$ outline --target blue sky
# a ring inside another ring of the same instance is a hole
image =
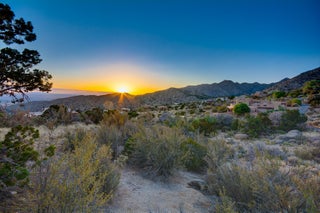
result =
[[[6,0],[2,2],[10,5],[17,18],[21,17],[32,22],[38,37],[36,41],[25,46],[39,50],[43,60],[39,68],[47,70],[54,76],[53,82],[55,88],[63,88],[106,91],[115,90],[120,87],[127,87],[132,93],[142,93],[170,87],[179,87],[204,83],[215,83],[226,79],[241,82],[257,82],[266,83],[275,82],[287,77],[293,77],[300,73],[320,66],[320,0],[213,0],[209,1],[199,0],[96,0],[87,1],[83,0]]]

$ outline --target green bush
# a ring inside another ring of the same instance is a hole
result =
[[[46,109],[40,117],[41,117],[44,123],[53,123],[54,125],[63,124],[68,124],[72,122],[72,118],[71,113],[66,106],[62,105],[52,105],[47,109]]]
[[[274,92],[273,92],[272,96],[274,99],[278,99],[284,97],[286,97],[286,92],[282,91],[276,91]]]
[[[239,103],[235,105],[233,109],[233,112],[237,115],[242,115],[246,114],[250,112],[250,109],[248,105],[244,103]]]
[[[302,90],[304,94],[308,95],[315,94],[319,94],[320,88],[320,80],[313,80],[306,82],[303,87]]]
[[[160,177],[166,179],[171,175],[175,169],[181,166],[182,162],[181,144],[185,139],[185,138],[179,129],[174,129],[164,126],[157,125],[149,128],[142,129],[132,137],[130,141],[130,145],[127,145],[127,151],[130,147],[129,161],[131,165],[135,166],[144,170],[146,174],[153,178]]]
[[[287,110],[287,111],[283,113],[281,117],[280,122],[279,128],[284,131],[288,131],[294,129],[299,129],[299,124],[301,124],[307,121],[307,117],[305,115],[299,114],[301,113],[297,110]]]
[[[297,98],[301,95],[303,94],[302,91],[302,89],[296,89],[298,90],[293,90],[288,93],[288,96],[293,98]]]
[[[29,171],[26,165],[28,161],[34,161],[34,162],[38,160],[39,154],[33,147],[34,140],[39,137],[39,131],[33,128],[28,126],[25,127],[19,126],[13,128],[5,135],[5,139],[0,142],[0,193],[8,187],[11,186],[21,186],[25,185],[28,181]]]
[[[245,133],[254,138],[270,132],[272,127],[272,123],[267,114],[265,113],[260,113],[256,116],[247,116],[245,120],[240,124],[240,129]]]
[[[93,109],[85,111],[85,112],[86,113],[82,114],[83,118],[87,121],[91,121],[92,123],[97,124],[103,119],[103,115],[104,113],[103,109],[99,108],[93,108]]]
[[[136,111],[134,110],[132,110],[128,112],[129,119],[131,119],[136,117],[140,114]]]
[[[214,117],[210,117],[209,116],[202,118],[193,120],[191,124],[192,130],[195,131],[199,131],[199,133],[203,133],[204,135],[208,136],[212,133],[216,133],[217,129],[217,121]]]
[[[197,172],[202,171],[205,169],[206,165],[205,157],[207,153],[207,151],[206,147],[197,142],[190,138],[181,143],[181,149],[183,153],[183,161],[184,165],[188,170]]]
[[[302,105],[302,101],[299,99],[295,98],[290,100],[286,103],[291,106],[297,106],[295,105],[301,106]]]

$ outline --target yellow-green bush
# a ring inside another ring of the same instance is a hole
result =
[[[91,135],[87,134],[80,140],[73,141],[74,149],[70,152],[63,153],[55,158],[48,161],[42,166],[41,170],[38,169],[34,171],[33,185],[35,192],[35,202],[34,211],[43,212],[98,212],[111,199],[116,188],[119,182],[119,174],[111,161],[111,150],[107,145],[98,146],[94,139]]]

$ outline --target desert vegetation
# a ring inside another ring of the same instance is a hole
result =
[[[319,80],[306,81],[302,87],[289,91],[276,90],[248,96],[214,97],[194,95],[191,99],[184,99],[189,94],[173,88],[169,90],[180,95],[179,102],[172,104],[164,103],[160,105],[161,99],[153,100],[152,96],[161,97],[162,92],[147,95],[152,101],[153,105],[148,105],[143,102],[123,108],[117,95],[110,95],[117,100],[92,107],[84,106],[71,108],[62,104],[54,104],[44,110],[38,115],[25,111],[10,111],[0,108],[0,212],[118,212],[135,211],[131,207],[115,206],[125,196],[132,194],[137,196],[127,204],[132,205],[140,197],[144,198],[140,190],[144,184],[156,183],[162,194],[167,194],[163,189],[184,190],[179,192],[178,197],[187,194],[185,189],[190,188],[192,196],[173,204],[169,210],[166,202],[159,199],[163,209],[147,208],[146,212],[277,212],[320,212],[320,155]],[[33,90],[50,91],[51,85],[51,76],[47,71],[30,69],[41,62],[38,51],[24,49],[23,53],[9,47],[1,49],[1,58],[0,95],[11,95],[14,102],[22,102],[27,98],[26,93]],[[29,42],[36,39],[31,23],[20,19],[14,19],[14,15],[9,6],[0,3],[1,18],[0,39],[7,45]],[[123,194],[118,192],[126,184],[131,186],[130,191],[126,187]],[[138,184],[131,182],[130,178],[135,179],[140,178]],[[189,181],[181,186],[181,179]]]
[[[202,183],[190,184],[205,195],[210,197],[211,205],[206,211],[219,212],[239,212],[298,211],[315,212],[319,210],[319,171],[319,141],[315,138],[320,135],[317,130],[307,126],[308,116],[300,114],[298,110],[282,110],[255,114],[247,112],[243,116],[233,112],[221,113],[213,113],[211,109],[228,104],[224,102],[194,102],[165,108],[137,109],[134,114],[118,110],[104,110],[78,111],[77,119],[72,119],[73,114],[62,106],[52,106],[40,116],[21,116],[21,111],[16,115],[2,112],[3,117],[17,116],[22,118],[11,122],[12,129],[2,128],[1,155],[2,159],[1,164],[1,207],[3,211],[30,211],[53,212],[57,209],[62,212],[76,212],[81,211],[90,212],[101,211],[112,206],[122,170],[127,167],[135,170],[143,177],[156,182],[170,183],[172,177],[179,171],[188,171],[198,173],[203,179]],[[9,127],[6,118],[1,125]],[[20,124],[27,126],[13,127]],[[194,113],[187,112],[192,108]],[[187,113],[176,113],[183,110]],[[275,118],[274,113],[279,113]]]

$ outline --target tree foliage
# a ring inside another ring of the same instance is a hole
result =
[[[26,127],[18,126],[11,129],[11,131],[7,133],[4,140],[0,142],[0,191],[1,193],[5,191],[7,187],[14,186],[22,186],[28,182],[28,178],[29,172],[26,165],[28,161],[37,161],[39,156],[38,152],[34,150],[33,146],[34,140],[39,137],[39,131],[31,127]]]
[[[244,103],[239,103],[235,105],[233,109],[233,112],[238,115],[243,115],[250,112],[250,109],[248,105]]]
[[[26,93],[30,91],[37,90],[44,92],[50,91],[52,84],[49,82],[52,77],[46,70],[33,69],[31,68],[41,62],[40,55],[36,50],[25,49],[21,52],[16,49],[5,47],[0,50],[0,96],[4,95],[8,95],[12,97],[14,102],[18,101],[22,101],[27,97]],[[33,31],[33,27],[30,21],[25,22],[23,18],[15,19],[15,14],[8,5],[0,3],[0,38],[6,45],[17,44],[25,44],[25,42],[31,42],[36,40],[36,35]],[[18,96],[19,93],[22,97]]]

